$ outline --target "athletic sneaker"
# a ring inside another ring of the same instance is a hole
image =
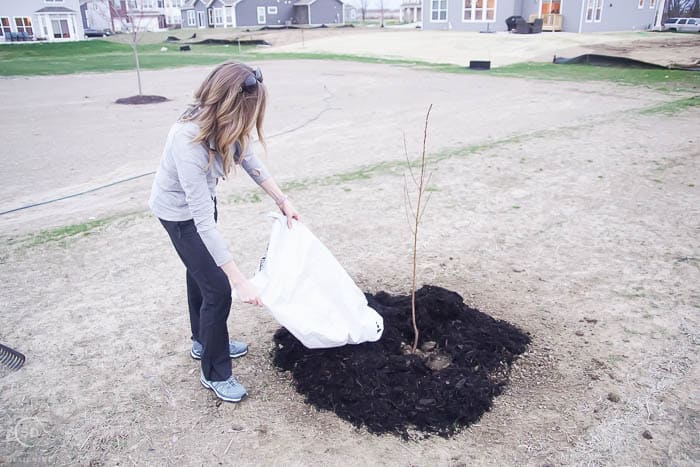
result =
[[[233,341],[233,340],[229,342],[229,354],[231,358],[236,358],[244,356],[248,351],[248,344],[243,342]],[[194,339],[191,350],[191,357],[200,361],[203,350],[203,345]]]
[[[219,399],[229,402],[239,402],[245,397],[247,393],[245,388],[238,382],[234,376],[229,377],[229,379],[222,381],[208,381],[200,371],[200,382],[204,387],[212,390]]]

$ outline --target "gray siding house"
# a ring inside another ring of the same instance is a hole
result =
[[[658,0],[423,0],[423,29],[431,29],[477,31],[507,31],[505,19],[511,16],[521,16],[530,22],[536,18],[543,18],[543,31],[588,32],[602,32],[636,30],[644,30],[653,27],[658,9],[662,2]]]
[[[83,25],[81,20],[79,0],[0,0],[0,41],[24,41],[33,40],[62,41],[81,40],[84,35]]]
[[[182,26],[186,28],[217,28],[251,26],[315,25],[328,24],[344,24],[344,3],[340,0],[189,0],[182,8]]]

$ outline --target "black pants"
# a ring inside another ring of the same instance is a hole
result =
[[[168,233],[173,244],[186,269],[186,278],[188,301],[192,338],[200,342],[203,347],[201,366],[205,379],[212,381],[224,381],[232,375],[229,351],[229,337],[226,323],[232,303],[230,282],[221,268],[217,266],[201,239],[192,220],[175,222],[160,219],[162,224]]]

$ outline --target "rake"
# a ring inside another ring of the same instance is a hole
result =
[[[0,344],[0,364],[1,364],[7,367],[11,370],[18,370],[24,365],[26,358],[23,354],[4,345]]]

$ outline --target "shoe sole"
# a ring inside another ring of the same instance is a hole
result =
[[[204,380],[200,376],[200,382],[204,388],[208,389],[214,392],[215,395],[220,399],[227,402],[231,402],[236,403],[242,401],[247,395],[247,393],[242,396],[239,398],[233,399],[235,398],[230,398],[223,396],[219,393],[211,386]]]
[[[230,358],[239,358],[246,355],[248,352],[247,348],[244,352],[236,354],[229,354]],[[190,353],[191,357],[196,360],[201,360],[201,356],[197,355],[191,350]]]

